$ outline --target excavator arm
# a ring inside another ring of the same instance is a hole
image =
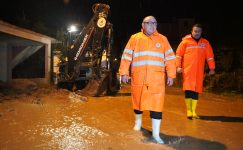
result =
[[[76,93],[85,96],[98,96],[104,94],[104,92],[109,93],[107,94],[116,93],[119,89],[120,85],[119,84],[118,76],[116,74],[118,68],[115,62],[113,62],[114,58],[112,56],[112,32],[113,30],[112,25],[107,19],[110,7],[109,5],[103,4],[98,3],[93,5],[93,16],[86,27],[82,30],[68,50],[68,59],[67,63],[62,66],[58,78],[58,83],[59,87],[63,87],[65,84],[67,88],[71,90],[76,90]]]

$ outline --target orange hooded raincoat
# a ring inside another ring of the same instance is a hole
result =
[[[193,39],[191,35],[188,35],[183,38],[176,51],[176,55],[177,59],[176,63],[178,67],[183,69],[183,90],[189,90],[194,91],[202,94],[203,88],[204,71],[205,63],[205,59],[210,69],[215,69],[215,65],[214,56],[212,48],[210,44],[206,39],[202,38],[197,42],[197,41]]]
[[[133,108],[140,111],[147,110],[159,112],[163,111],[164,100],[165,84],[165,71],[167,71],[167,76],[172,78],[176,78],[176,58],[174,53],[166,37],[156,32],[150,36],[146,36],[143,32],[140,32],[131,36],[127,44],[123,53],[119,70],[120,75],[129,75],[129,68],[131,65],[131,90],[132,96]]]

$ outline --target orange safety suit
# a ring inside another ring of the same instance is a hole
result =
[[[129,68],[131,64],[131,90],[132,96],[133,108],[140,111],[147,110],[151,111],[162,112],[164,103],[165,81],[165,71],[167,71],[167,76],[172,78],[176,78],[176,58],[174,53],[166,37],[156,32],[149,36],[147,36],[142,32],[140,32],[131,36],[127,44],[123,53],[120,65],[119,71],[120,75],[129,75]]]
[[[183,74],[183,90],[189,90],[194,91],[200,93],[202,93],[203,89],[204,69],[205,65],[205,60],[206,60],[210,69],[215,69],[215,65],[214,56],[212,48],[210,44],[206,39],[202,38],[200,38],[198,42],[194,39],[193,39],[191,35],[188,35],[183,38],[176,51],[176,55],[177,59],[176,63],[177,67],[184,69],[183,70],[182,76]]]

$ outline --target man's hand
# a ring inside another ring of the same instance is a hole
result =
[[[121,75],[121,79],[122,83],[126,84],[127,82],[128,84],[128,79],[129,79],[128,75]]]
[[[168,77],[167,80],[167,84],[168,86],[172,86],[173,84],[173,78]]]
[[[215,74],[215,70],[214,69],[210,69],[209,74],[210,75],[214,75]]]
[[[177,67],[179,68],[177,68],[177,73],[182,73],[182,68]]]

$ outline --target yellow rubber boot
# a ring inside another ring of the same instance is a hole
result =
[[[196,100],[192,99],[192,118],[195,119],[199,119],[199,117],[196,113],[195,111],[196,111],[197,104],[198,100]]]
[[[185,99],[187,111],[187,118],[191,119],[193,114],[192,111],[192,99],[191,98],[187,98]]]

